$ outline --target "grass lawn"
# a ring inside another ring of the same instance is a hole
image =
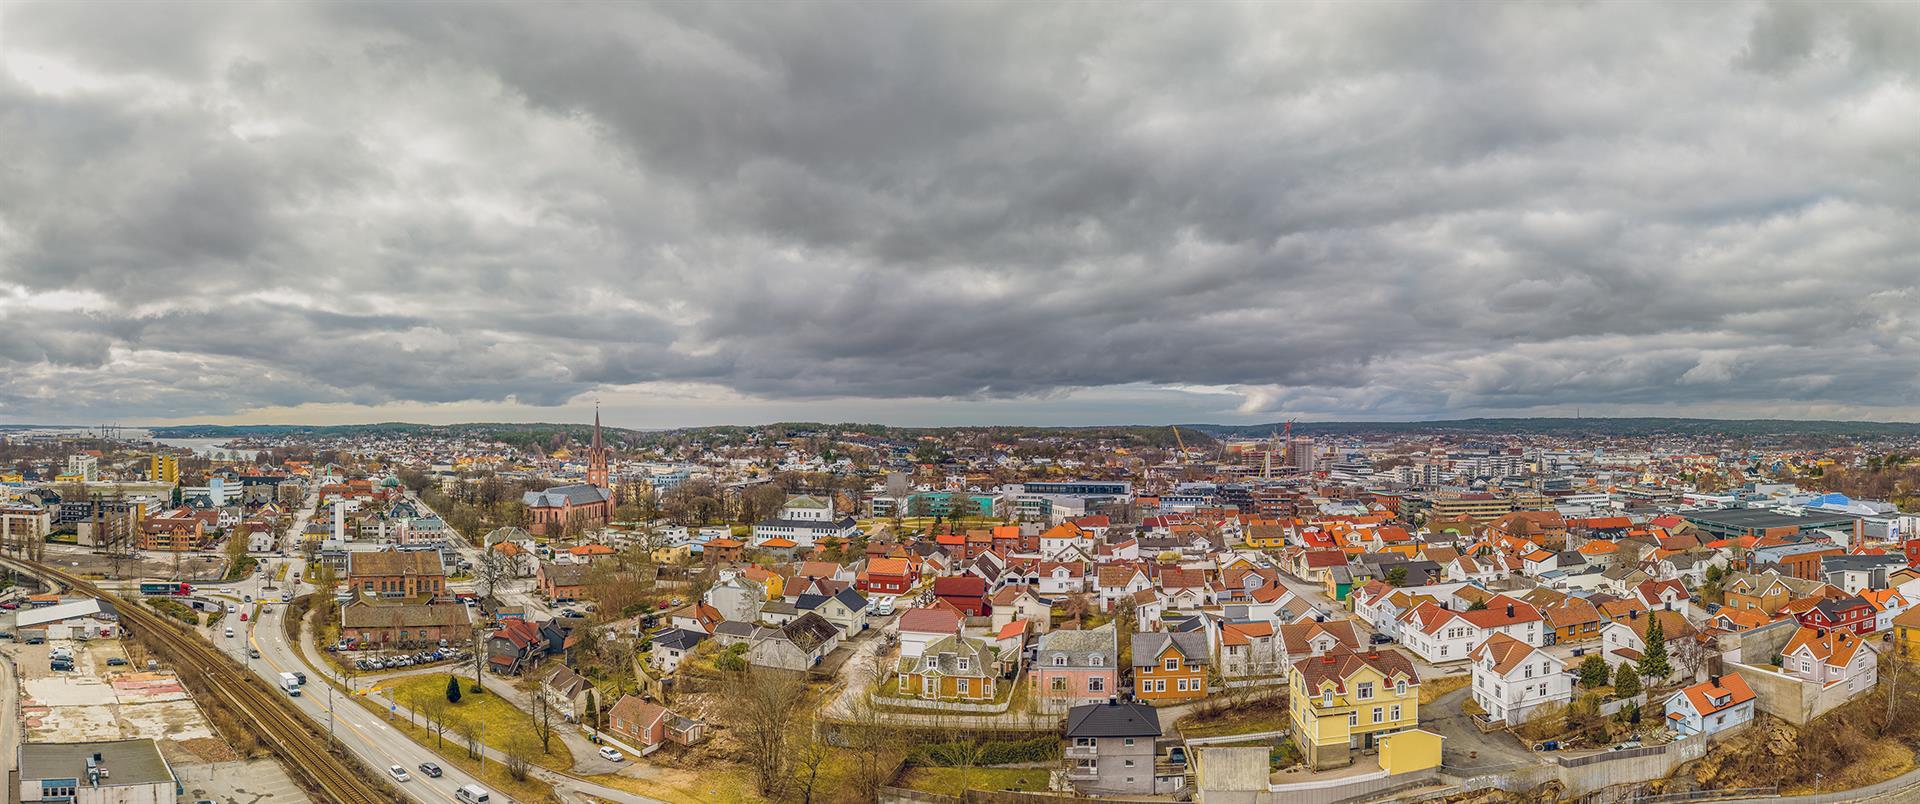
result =
[[[758,795],[749,770],[738,766],[726,766],[697,773],[669,768],[659,768],[645,778],[613,774],[583,777],[589,781],[608,787],[677,804],[706,804],[710,802],[756,802],[765,800]]]
[[[1046,792],[1051,769],[1045,768],[975,768],[970,770],[942,767],[921,767],[912,769],[902,778],[902,786],[910,789],[951,795],[955,791],[965,789],[988,791],[1012,790],[1024,792]]]
[[[1206,718],[1190,717],[1182,719],[1177,725],[1180,735],[1188,738],[1283,731],[1290,728],[1290,717],[1284,705],[1278,706],[1255,703]]]
[[[1418,691],[1418,699],[1420,704],[1426,704],[1446,694],[1465,687],[1470,683],[1471,677],[1467,674],[1458,674],[1422,679]]]
[[[534,735],[533,717],[493,693],[470,693],[471,678],[461,678],[462,697],[449,713],[449,723],[462,719],[485,725],[484,743],[502,751],[519,735]],[[398,678],[378,684],[375,689],[406,706],[415,697],[444,699],[448,676],[440,673]],[[533,763],[556,770],[570,770],[574,761],[563,741],[556,734],[547,753],[534,755]],[[556,722],[556,730],[565,726]]]

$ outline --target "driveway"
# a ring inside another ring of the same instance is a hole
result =
[[[1466,774],[1497,771],[1523,764],[1534,764],[1540,761],[1536,755],[1522,746],[1516,738],[1504,731],[1482,733],[1462,709],[1472,689],[1467,687],[1444,695],[1421,707],[1421,727],[1444,735],[1443,763],[1449,771]]]

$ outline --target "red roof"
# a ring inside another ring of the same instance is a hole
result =
[[[933,593],[937,596],[970,597],[984,597],[986,593],[986,583],[984,579],[974,576],[950,576],[936,579],[933,586]]]
[[[946,634],[958,633],[960,629],[961,617],[959,613],[948,606],[947,608],[920,608],[910,609],[903,612],[898,624],[898,630],[902,632],[937,633]]]

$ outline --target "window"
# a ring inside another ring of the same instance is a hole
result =
[[[1405,680],[1398,680],[1395,685],[1396,694],[1403,696],[1407,693],[1407,684]]]
[[[1079,747],[1091,747],[1095,745],[1095,741],[1093,738],[1083,737],[1075,738],[1075,745]]]
[[[1124,738],[1123,745],[1127,747],[1131,747],[1135,745],[1135,738],[1128,737],[1130,738]]]
[[[1099,692],[1104,691],[1104,678],[1098,677],[1093,677],[1088,679],[1088,688],[1090,692]]]
[[[1067,663],[1067,657],[1063,654],[1056,654],[1053,658],[1053,664],[1056,666],[1065,666]]]
[[[1123,767],[1130,768],[1134,767],[1134,760],[1130,759],[1125,759],[1123,762]]]
[[[1396,721],[1401,719],[1401,706],[1396,704],[1390,707],[1390,719]]]
[[[1176,681],[1177,687],[1177,691],[1182,692],[1188,691],[1188,679],[1184,678],[1181,678]]]
[[[1169,658],[1165,660],[1164,669],[1168,671],[1176,671],[1179,667],[1179,658]]]
[[[1056,677],[1051,680],[1050,690],[1058,692],[1063,692],[1067,690],[1067,679],[1064,677]]]
[[[1333,693],[1331,689],[1322,690],[1322,706],[1331,706],[1333,702]]]
[[[1524,668],[1524,673],[1523,677],[1529,679],[1533,677],[1534,673],[1534,669],[1532,665],[1526,665]]]
[[[1373,707],[1371,712],[1372,718],[1372,722],[1376,724],[1383,722],[1384,718],[1384,710],[1380,707]]]
[[[1356,727],[1358,724],[1357,714],[1353,712],[1347,713],[1348,727],[1351,728]]]
[[[1103,657],[1096,655],[1089,656],[1088,666],[1097,667],[1103,666]]]
[[[958,659],[957,669],[961,671],[968,671],[970,668],[970,661],[968,658],[962,657]]]
[[[1373,686],[1372,682],[1363,682],[1358,685],[1358,698],[1361,700],[1370,700],[1373,696]]]

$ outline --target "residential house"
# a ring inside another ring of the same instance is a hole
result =
[[[916,574],[910,561],[904,558],[879,558],[868,561],[865,569],[858,574],[854,585],[860,592],[873,596],[905,594],[913,588],[916,580]]]
[[[1742,677],[1735,673],[1711,677],[1706,681],[1691,685],[1673,693],[1666,699],[1664,706],[1669,729],[1679,736],[1709,735],[1752,722],[1755,708],[1755,695]]]
[[[693,745],[705,739],[706,725],[673,713],[669,710],[633,695],[624,695],[608,712],[606,731],[615,737],[646,752],[664,744]]]
[[[1878,652],[1869,642],[1846,630],[1811,628],[1802,626],[1780,651],[1782,672],[1790,676],[1826,687],[1844,685],[1850,695],[1861,693],[1873,687],[1877,680]]]
[[[1470,652],[1473,698],[1491,720],[1515,725],[1525,722],[1540,706],[1567,703],[1572,698],[1572,677],[1567,673],[1564,661],[1507,634],[1495,633]]]
[[[1102,610],[1111,610],[1118,601],[1132,598],[1137,592],[1153,588],[1153,583],[1144,570],[1135,564],[1100,564],[1095,576],[1093,589],[1099,606]]]
[[[1401,641],[1406,648],[1427,662],[1437,664],[1466,660],[1468,652],[1494,633],[1506,633],[1530,645],[1544,645],[1544,621],[1536,607],[1522,600],[1498,594],[1484,602],[1484,607],[1457,611],[1429,602],[1420,604],[1401,615]]]
[[[1346,620],[1313,621],[1281,625],[1279,632],[1281,668],[1289,667],[1301,660],[1342,650],[1357,651],[1361,650],[1363,637],[1353,622]]]
[[[927,644],[961,632],[962,618],[956,610],[949,607],[913,608],[902,612],[896,626],[900,644],[900,655],[904,658],[919,657]]]
[[[1599,639],[1601,629],[1607,621],[1593,603],[1579,596],[1566,595],[1553,602],[1539,605],[1546,627],[1545,645],[1580,643]]]
[[[851,638],[868,628],[867,600],[851,588],[845,588],[833,595],[800,594],[794,601],[795,608],[800,612],[816,612],[842,631],[846,638]]]
[[[992,611],[987,599],[987,583],[977,576],[950,576],[936,579],[932,589],[934,597],[951,605],[968,616],[987,616]]]
[[[588,700],[594,687],[592,682],[565,666],[559,664],[540,681],[539,693],[553,711],[559,713],[569,722],[581,722],[583,718],[590,720],[591,713],[588,706]]]
[[[536,575],[536,585],[540,594],[555,603],[575,601],[584,597],[586,584],[591,565],[586,563],[568,563],[542,562]]]
[[[1269,621],[1224,622],[1220,626],[1220,666],[1223,676],[1233,678],[1261,675],[1275,675],[1285,669],[1273,623]]]
[[[1014,621],[1025,621],[1031,624],[1034,630],[1041,633],[1050,630],[1053,601],[1042,597],[1030,586],[1007,586],[994,594],[989,602],[992,608],[991,623],[995,629],[1002,628]]]
[[[1311,767],[1321,769],[1350,765],[1359,754],[1374,750],[1380,736],[1417,727],[1419,710],[1418,686],[1420,682],[1411,660],[1393,649],[1364,652],[1339,651],[1294,663],[1289,674],[1289,715],[1294,741]]]
[[[1849,630],[1858,635],[1873,634],[1877,625],[1877,613],[1874,606],[1861,597],[1855,595],[1838,598],[1822,598],[1802,610],[1793,611],[1793,616],[1805,626],[1832,629]]]
[[[1778,611],[1792,600],[1824,596],[1829,589],[1824,582],[1807,580],[1770,571],[1760,573],[1732,572],[1723,581],[1724,607],[1755,610],[1770,614]],[[1837,590],[1830,590],[1834,594],[1839,594]]]
[[[1117,628],[1110,622],[1097,628],[1086,630],[1056,630],[1041,635],[1037,641],[1033,663],[1027,674],[1035,697],[1054,706],[1070,706],[1102,700],[1117,694],[1119,673]]]
[[[707,633],[679,628],[671,628],[652,637],[648,655],[655,666],[663,673],[673,673],[686,657],[690,655],[698,645],[709,637]]]
[[[1075,706],[1068,711],[1065,754],[1067,779],[1080,794],[1113,796],[1168,794],[1181,788],[1184,776],[1173,775],[1156,785],[1156,742],[1161,733],[1157,712],[1143,702],[1111,700]]]
[[[1633,590],[1634,596],[1650,610],[1660,609],[1683,610],[1689,600],[1690,594],[1686,586],[1680,580],[1648,580],[1637,585]]]
[[[817,613],[809,612],[778,628],[764,629],[756,633],[747,650],[746,657],[749,663],[755,666],[777,668],[796,671],[809,669],[816,665],[840,643],[840,630]]]
[[[984,640],[958,635],[950,635],[930,643],[917,657],[902,657],[898,663],[899,692],[901,696],[953,702],[981,702],[993,700],[996,694],[996,683],[994,657]]]
[[[1696,638],[1698,633],[1681,612],[1666,610],[1659,610],[1643,612],[1635,610],[1625,619],[1611,622],[1602,629],[1603,657],[1611,668],[1627,662],[1637,662],[1642,658],[1647,647],[1647,636],[1653,622],[1660,623],[1662,641],[1669,646],[1679,640]],[[1667,679],[1645,679],[1650,683],[1664,683]],[[1681,670],[1670,662],[1670,669],[1677,673]]]
[[[702,598],[726,620],[735,621],[754,622],[760,619],[760,610],[770,598],[765,587],[761,583],[751,580],[740,574],[734,574],[724,578],[709,588]]]
[[[1206,634],[1196,632],[1173,633],[1158,632],[1133,634],[1131,645],[1135,696],[1150,703],[1174,703],[1202,698],[1208,693],[1207,666],[1211,661]]]

